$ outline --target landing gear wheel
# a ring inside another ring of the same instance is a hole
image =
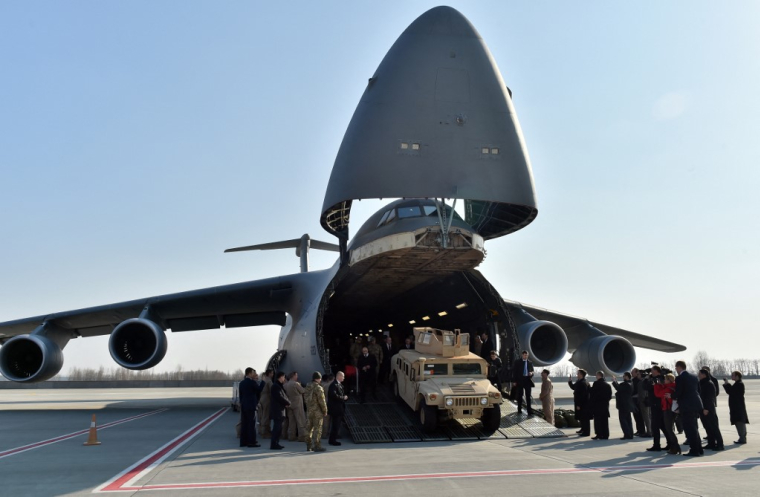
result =
[[[437,423],[437,406],[428,406],[427,404],[423,403],[420,410],[420,420],[422,424],[423,431],[426,433],[431,433],[436,429]]]
[[[481,419],[484,429],[488,431],[495,431],[499,428],[501,420],[501,414],[500,409],[498,405],[494,405],[493,407],[485,409]]]

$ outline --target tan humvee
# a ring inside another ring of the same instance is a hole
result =
[[[495,430],[499,427],[501,415],[499,406],[502,402],[501,394],[487,379],[487,362],[469,351],[469,334],[463,334],[458,330],[450,331],[423,327],[414,329],[415,350],[402,350],[392,358],[392,380],[395,394],[419,414],[425,432],[433,431],[439,420],[466,418],[480,418],[486,430]]]

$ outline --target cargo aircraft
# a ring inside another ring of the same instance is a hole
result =
[[[338,243],[324,243],[304,235],[300,239],[237,248],[230,251],[294,248],[301,259],[301,273],[22,319],[0,323],[0,370],[7,379],[19,382],[43,381],[56,375],[63,366],[63,348],[73,338],[108,335],[111,358],[125,368],[139,370],[158,365],[167,352],[166,330],[176,333],[195,330],[273,325],[282,326],[276,351],[268,367],[297,371],[303,376],[344,366],[350,340],[359,334],[389,333],[399,345],[416,325],[488,334],[508,365],[525,348],[536,366],[550,366],[572,353],[571,361],[579,367],[619,374],[634,367],[634,346],[669,352],[686,350],[681,345],[502,298],[477,267],[486,255],[485,242],[526,228],[538,213],[530,159],[509,91],[484,40],[464,16],[450,7],[436,7],[419,16],[398,38],[371,78],[349,124],[335,161],[321,212],[321,225]],[[352,236],[348,236],[351,206],[356,199],[395,199],[369,218]],[[328,270],[308,271],[309,249],[337,251],[338,259]],[[457,214],[457,201],[465,214]]]

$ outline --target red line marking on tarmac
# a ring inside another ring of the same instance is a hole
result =
[[[73,438],[85,434],[89,434],[89,427],[86,429],[38,442],[0,452],[0,459],[31,450]],[[169,409],[164,408],[148,412],[107,423],[98,426],[99,431],[105,429],[125,423],[163,412]]]
[[[178,449],[189,441],[229,410],[228,406],[219,410],[178,436],[174,439],[117,475],[110,480],[94,490],[94,493],[101,492],[108,492],[131,491],[139,490],[143,487],[137,486],[129,486],[151,471]]]
[[[506,476],[524,476],[539,475],[623,472],[646,470],[680,469],[740,466],[760,466],[760,459],[751,460],[735,461],[698,462],[675,464],[637,464],[618,466],[561,468],[464,472],[392,475],[303,479],[223,482],[180,483],[173,484],[137,485],[127,485],[130,481],[126,480],[127,475],[100,490],[106,492],[131,492],[155,490],[185,490],[215,488],[228,488],[282,486],[346,483],[362,483],[392,481],[426,480],[437,479]],[[124,485],[113,485],[118,481],[123,481]]]

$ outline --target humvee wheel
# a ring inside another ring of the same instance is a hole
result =
[[[423,430],[426,433],[430,433],[434,431],[436,427],[437,423],[437,406],[429,406],[425,403],[422,403],[420,410],[420,420],[422,424]]]
[[[501,414],[500,409],[498,405],[494,405],[493,407],[485,409],[481,419],[484,429],[488,431],[495,431],[499,428],[501,420]]]

